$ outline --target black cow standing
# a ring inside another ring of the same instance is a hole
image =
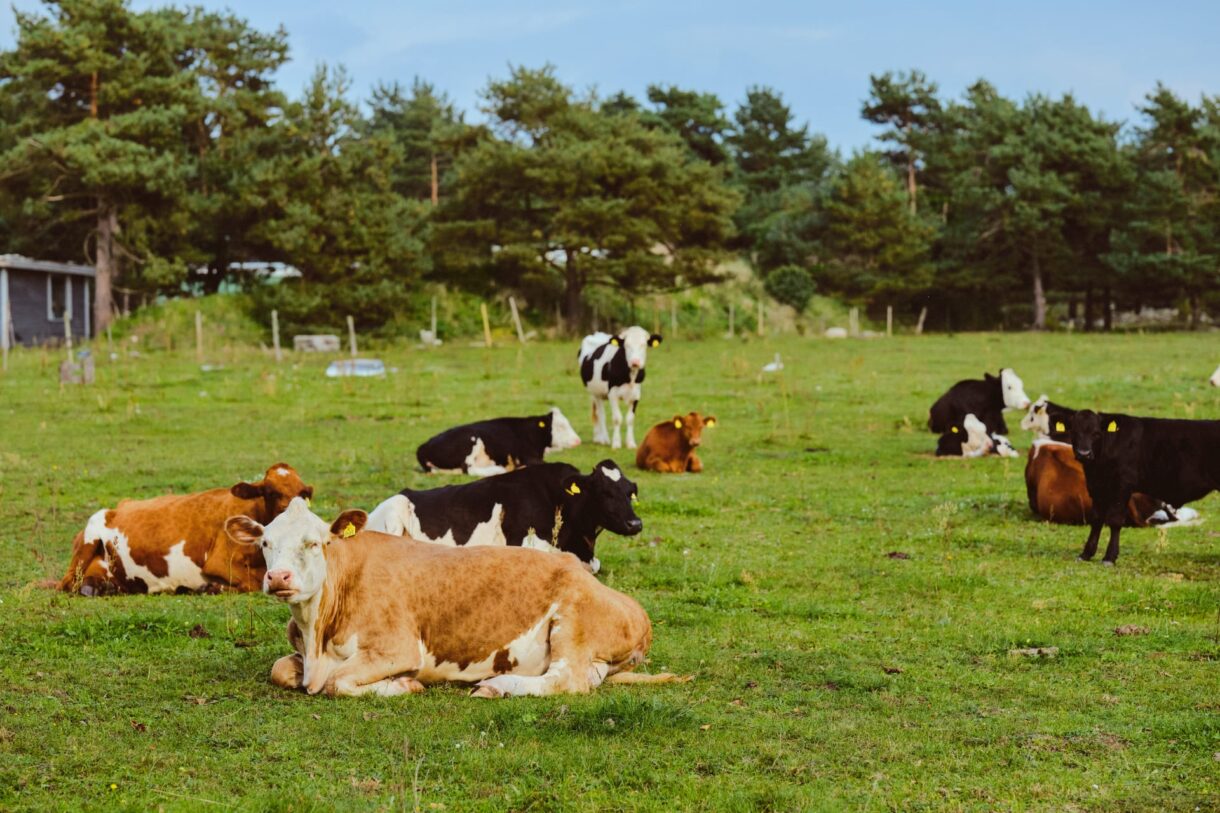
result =
[[[424,472],[464,473],[480,476],[490,476],[521,467],[541,463],[546,451],[572,448],[580,444],[580,440],[568,420],[557,407],[545,414],[519,418],[498,418],[454,427],[433,437],[417,448],[417,459]]]
[[[644,526],[634,510],[638,489],[611,459],[599,462],[587,476],[573,466],[562,463],[546,463],[473,482],[427,490],[405,490],[383,502],[370,514],[366,529],[407,536],[433,543],[451,545],[515,545],[573,553],[596,574],[601,565],[594,554],[597,537],[603,529],[622,535],[636,535]]]
[[[1022,381],[1011,368],[1002,368],[998,377],[985,372],[983,380],[964,380],[956,383],[934,403],[929,412],[928,426],[931,431],[942,435],[955,425],[960,426],[967,414],[973,414],[982,421],[989,433],[1007,435],[1008,429],[1002,414],[1004,409],[1028,409],[1031,400],[1025,394]]]
[[[1110,527],[1110,539],[1102,561],[1114,565],[1119,555],[1119,536],[1127,516],[1127,505],[1133,493],[1141,492],[1176,507],[1195,501],[1220,488],[1220,421],[1142,418],[1080,409],[1071,420],[1071,435],[1074,454],[1083,466],[1092,507],[1089,535],[1079,559],[1087,561],[1095,555],[1103,525]]]

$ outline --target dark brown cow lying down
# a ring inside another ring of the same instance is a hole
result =
[[[310,511],[303,500],[296,500],[266,527],[246,517],[230,518],[226,527],[234,540],[262,550],[268,565],[263,588],[290,605],[289,639],[296,653],[279,658],[272,670],[272,682],[284,687],[334,695],[396,695],[423,691],[425,684],[449,681],[475,683],[475,697],[585,693],[605,682],[630,683],[683,681],[672,674],[634,674],[650,647],[652,630],[648,615],[635,600],[598,582],[575,557],[507,546],[446,547],[362,529],[368,517],[363,511],[346,511],[330,526]]]
[[[261,587],[265,566],[260,550],[231,542],[223,529],[227,517],[245,515],[266,523],[282,512],[294,497],[311,498],[313,493],[291,466],[280,462],[268,469],[263,480],[255,483],[240,482],[229,488],[219,488],[193,494],[164,496],[143,500],[122,500],[115,509],[102,509],[95,513],[74,540],[72,558],[58,589],[88,596],[109,593],[149,593],[212,590],[256,591]]]

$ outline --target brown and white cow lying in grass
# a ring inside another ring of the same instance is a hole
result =
[[[647,433],[642,444],[637,450],[636,461],[639,468],[663,473],[702,472],[703,465],[696,451],[701,444],[703,429],[716,426],[716,418],[712,416],[703,417],[697,411],[684,415],[676,415],[671,419],[654,425]]]
[[[240,513],[267,523],[281,513],[294,498],[312,498],[313,488],[304,484],[295,469],[284,463],[276,463],[258,483],[239,482],[233,486],[184,495],[169,495],[143,500],[122,500],[115,509],[101,509],[91,516],[84,530],[75,536],[71,560],[58,588],[88,596],[109,593],[150,593],[211,590],[255,591],[261,588],[265,566],[258,549],[233,544],[225,532],[225,519]]]
[[[605,682],[673,682],[687,679],[670,674],[636,674],[629,671],[643,662],[651,641],[650,618],[635,600],[599,583],[575,558],[515,547],[444,547],[361,529],[368,518],[363,511],[345,511],[331,526],[310,511],[303,500],[294,500],[285,512],[265,526],[247,517],[231,517],[225,526],[233,540],[260,548],[268,564],[263,590],[289,603],[292,615],[287,634],[297,653],[280,658],[272,668],[271,681],[285,688],[304,688],[309,694],[389,696],[422,691],[425,684],[452,681],[475,683],[474,697],[585,693]]]

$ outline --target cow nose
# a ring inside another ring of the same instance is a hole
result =
[[[288,570],[277,570],[273,571],[268,571],[266,575],[266,592],[276,592],[293,589],[292,578],[292,573]]]
[[[627,524],[628,533],[633,534],[639,533],[643,527],[642,519],[636,518],[635,519],[629,520]]]

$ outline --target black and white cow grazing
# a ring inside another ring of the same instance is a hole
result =
[[[615,449],[621,448],[622,404],[627,404],[627,447],[633,449],[637,446],[634,436],[634,418],[644,379],[647,348],[659,346],[663,338],[658,334],[650,334],[640,326],[632,326],[615,335],[600,332],[584,337],[578,355],[581,378],[591,396],[594,428],[593,443],[610,444]],[[608,400],[614,423],[613,441],[607,431],[605,411]]]
[[[369,516],[368,529],[444,545],[513,545],[572,553],[596,573],[601,566],[594,554],[597,535],[604,529],[620,535],[637,535],[644,525],[632,508],[639,490],[611,459],[598,463],[590,474],[583,475],[573,466],[562,463],[546,463],[478,481],[427,490],[405,490],[381,503]]]
[[[964,380],[958,382],[936,401],[929,411],[928,427],[935,433],[946,433],[952,425],[960,425],[967,414],[973,413],[986,427],[989,433],[1008,434],[1008,429],[1001,412],[1006,409],[1029,409],[1030,400],[1024,391],[1022,381],[1011,368],[1003,368],[998,377],[985,372],[983,380]]]
[[[500,418],[454,427],[431,438],[417,449],[417,459],[424,472],[463,473],[484,477],[543,462],[544,452],[577,447],[581,441],[568,420],[557,407],[542,415],[517,418]]]

